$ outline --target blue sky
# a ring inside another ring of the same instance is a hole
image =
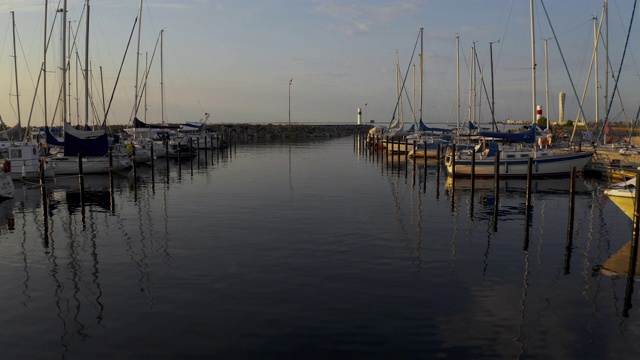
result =
[[[469,53],[474,41],[486,83],[490,90],[489,42],[500,41],[493,44],[496,119],[530,119],[532,114],[530,58],[529,2],[524,0],[321,1],[303,0],[144,0],[142,17],[141,68],[152,55],[160,30],[164,29],[164,57],[165,119],[170,122],[198,121],[208,111],[211,123],[284,123],[288,121],[289,80],[293,78],[291,89],[291,121],[295,123],[351,123],[356,121],[356,108],[363,108],[366,120],[374,119],[377,124],[389,124],[395,105],[396,51],[403,74],[407,70],[419,28],[424,27],[424,120],[428,123],[455,123],[456,75],[456,34],[460,35],[462,115],[464,119],[468,103]],[[22,124],[27,123],[43,51],[44,0],[2,1],[0,6],[0,77],[0,114],[8,126],[17,123],[15,88],[10,10],[15,12],[18,41],[18,75]],[[93,97],[97,103],[102,99],[100,67],[107,100],[111,93],[139,5],[139,0],[102,0],[91,2],[90,49]],[[593,15],[600,17],[603,0],[545,0],[546,6],[579,96],[585,87],[593,46]],[[549,39],[549,67],[550,119],[557,118],[559,91],[567,93],[565,118],[576,119],[577,102],[555,42]],[[125,62],[108,119],[109,124],[127,124],[131,117],[134,100],[136,33]],[[640,24],[636,22],[619,84],[627,119],[635,116],[640,92],[637,59]],[[633,4],[632,0],[609,0],[609,31],[611,64],[617,74]],[[542,39],[553,37],[540,1],[536,0],[537,84],[537,102],[545,107],[545,72]],[[146,112],[139,110],[138,117],[152,123],[160,122],[160,60],[157,52],[147,81]],[[48,114],[53,113],[60,85],[60,30],[56,24],[48,57]],[[78,55],[84,60],[84,20],[80,18],[85,0],[68,0],[68,19],[74,29],[80,25]],[[31,124],[43,125],[43,95],[41,90],[34,107]],[[584,109],[589,120],[595,116],[593,85],[591,81]],[[604,86],[604,50],[600,50],[601,117],[605,115]],[[83,101],[72,100],[71,122],[78,122],[77,113],[84,114]],[[482,94],[480,113],[483,122],[491,120],[486,98]],[[49,0],[49,27],[59,3]],[[615,120],[623,120],[617,100],[610,117]],[[411,93],[414,83],[410,75],[406,85]],[[72,93],[75,98],[76,79],[72,79]],[[49,123],[60,123],[49,114]]]

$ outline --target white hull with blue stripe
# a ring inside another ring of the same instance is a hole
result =
[[[445,158],[445,163],[449,176],[458,177],[472,177],[472,157],[475,156],[475,169],[473,173],[477,178],[486,177],[495,177],[495,154],[499,153],[498,165],[500,178],[525,178],[528,173],[528,166],[529,158],[532,158],[532,177],[545,177],[568,176],[571,172],[571,168],[575,167],[576,171],[581,171],[592,158],[594,152],[585,152],[539,149],[535,147],[505,148],[477,148],[473,150],[456,151],[455,156],[452,155],[452,149],[448,147]]]

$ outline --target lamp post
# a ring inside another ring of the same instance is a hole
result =
[[[289,120],[288,118],[289,126],[291,123],[291,93],[292,77],[289,82]]]
[[[364,124],[368,123],[367,122],[366,112],[367,102],[365,102],[364,107]]]

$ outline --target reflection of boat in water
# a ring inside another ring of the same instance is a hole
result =
[[[613,203],[621,209],[623,213],[633,221],[635,206],[635,177],[633,179],[610,185],[604,192]],[[630,261],[632,258],[632,242],[629,241],[601,265],[599,267],[600,273],[607,275],[623,275],[628,276],[630,268]],[[640,276],[640,264],[637,256],[634,276]]]
[[[15,205],[15,199],[7,199],[0,201],[0,228],[5,228],[5,224],[7,230],[14,230],[15,226],[14,214],[13,212]]]
[[[52,198],[56,204],[58,202],[66,204],[70,215],[83,207],[91,207],[99,211],[110,211],[112,206],[112,198],[110,188],[110,180],[108,175],[104,174],[90,174],[83,176],[84,180],[84,193],[81,195],[78,176],[66,176],[62,177],[56,176],[54,180]],[[114,186],[114,192],[127,186],[127,177],[114,174],[113,178]]]
[[[111,207],[111,195],[109,190],[85,190],[83,197],[79,191],[66,191],[65,196],[67,207],[70,214],[74,213],[84,206],[101,208],[105,211],[110,211]]]
[[[545,179],[532,179],[531,188],[532,193],[543,194],[567,194],[570,190],[570,179],[564,178],[547,178]],[[527,185],[527,180],[523,179],[502,179],[499,183],[500,193],[526,193]],[[475,179],[474,184],[474,190],[483,192],[493,191],[495,187],[495,179],[485,179]],[[472,186],[472,179],[468,178],[455,178],[455,187],[456,191],[470,191]],[[581,178],[576,178],[574,190],[575,193],[589,193],[591,190]],[[452,190],[454,179],[451,177],[447,177],[445,186],[448,191]]]
[[[620,249],[615,253],[601,265],[599,266],[599,270],[601,274],[612,276],[618,275],[622,275],[627,276],[629,272],[629,267],[631,255],[632,244],[630,240]],[[636,277],[640,276],[640,263],[636,257],[635,276]]]

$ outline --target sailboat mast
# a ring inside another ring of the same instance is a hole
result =
[[[545,68],[545,96],[546,104],[545,102],[546,114],[546,129],[549,129],[549,79],[548,56],[548,49],[547,45],[548,39],[544,39],[544,46]]]
[[[608,91],[609,62],[609,29],[608,22],[609,24],[608,17],[608,0],[604,0],[604,8],[605,30],[605,72],[604,95],[605,103],[608,107],[609,102]],[[607,123],[605,122],[609,119],[603,119],[603,123]]]
[[[423,61],[424,57],[423,46],[423,28],[420,28],[421,45],[420,56],[420,70],[419,68],[420,76],[420,92],[419,97],[420,95],[419,112],[419,119],[421,123],[423,119]]]
[[[86,0],[86,27],[85,50],[85,110],[85,130],[88,126],[89,120],[89,36],[90,14],[90,7],[89,0]]]
[[[599,80],[598,75],[599,71],[598,60],[598,45],[599,39],[598,26],[598,22],[597,17],[594,16],[593,20],[594,22],[594,57],[595,79],[595,86],[594,90],[595,100],[595,123],[594,128],[596,128],[599,120]]]
[[[164,102],[165,98],[164,91],[164,82],[163,78],[164,74],[163,67],[163,34],[164,30],[161,30],[160,35],[160,60],[161,58],[160,65],[160,73],[161,78],[160,80],[161,102],[161,116],[162,124],[166,123],[165,122],[165,106]]]
[[[396,65],[397,71],[397,91],[399,99],[398,110],[399,110],[398,117],[400,126],[400,130],[404,130],[404,117],[403,108],[402,93],[403,89],[401,85],[402,83],[401,78],[402,80],[402,76],[400,68],[399,57],[398,52],[396,52],[397,58],[397,67]]]
[[[43,81],[44,94],[43,98],[44,114],[44,121],[45,127],[48,123],[47,104],[47,54],[46,56],[47,50],[47,41],[48,19],[48,0],[45,0],[44,28],[43,55],[42,71]]]
[[[136,64],[135,87],[135,92],[134,113],[134,117],[137,116],[138,108],[138,100],[139,94],[138,90],[139,82],[138,84],[139,78],[139,73],[140,49],[141,32],[142,8],[143,0],[140,0],[139,7],[138,17],[139,21],[138,26],[137,45],[136,58]]]
[[[473,94],[474,86],[474,73],[475,67],[473,64],[474,60],[474,48],[472,45],[471,49],[470,60],[469,72],[470,70],[469,85],[469,92],[468,109],[469,119],[473,124],[475,119],[474,116],[474,102],[473,104],[474,99]]]
[[[490,48],[490,55],[491,77],[491,105],[492,121],[492,125],[493,131],[497,131],[497,127],[495,119],[495,102],[494,81],[494,76],[493,55],[492,46],[494,42],[489,42]]]
[[[414,126],[414,130],[417,126],[416,125],[416,112],[415,114],[416,98],[417,94],[416,89],[416,69],[415,64],[413,64],[412,68],[413,74],[412,72],[413,82],[413,104],[411,108],[412,112],[412,119]]]
[[[61,57],[62,63],[61,67],[62,73],[62,98],[61,100],[63,104],[62,109],[62,121],[64,125],[67,120],[67,71],[66,56],[67,58],[66,49],[66,36],[67,38],[66,30],[67,22],[66,18],[67,8],[67,0],[63,0],[62,19],[61,23],[62,31],[62,46]]]
[[[535,67],[536,69],[535,56],[535,40],[534,17],[534,1],[530,0],[531,34],[531,61],[532,67],[531,65],[532,87],[532,123],[535,124],[536,118],[536,74]]]
[[[460,99],[460,46],[459,41],[460,43],[459,35],[456,35],[456,80],[457,90],[456,88],[457,94],[457,128],[460,129],[460,112],[461,108]]]
[[[15,15],[14,11],[11,11],[12,20],[13,38],[13,50],[14,64],[15,78],[16,94],[17,112],[18,122],[18,126],[21,126],[21,115],[20,111],[19,92],[18,83],[17,60],[16,50],[15,31]]]

